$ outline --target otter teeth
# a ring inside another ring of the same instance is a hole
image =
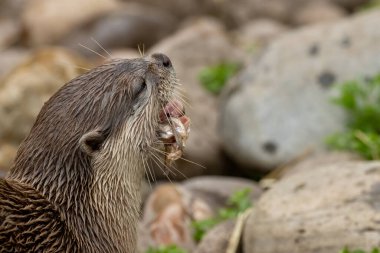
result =
[[[190,119],[186,116],[184,114],[183,106],[178,101],[174,101],[167,104],[164,109],[160,114],[160,123],[159,127],[158,132],[159,139],[163,142],[165,149],[166,154],[165,159],[165,163],[169,164],[178,159],[182,156],[185,147],[185,143],[189,135],[190,131]]]
[[[159,132],[159,137],[160,139],[166,141],[163,143],[167,143],[170,139],[174,138],[174,134],[170,125],[164,124],[166,125],[159,125],[159,129],[158,134]]]

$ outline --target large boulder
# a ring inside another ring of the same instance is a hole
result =
[[[380,63],[378,55],[380,55],[380,29],[373,25],[380,22],[380,11],[377,10],[332,24],[326,24],[309,27],[283,35],[277,40],[273,41],[259,59],[251,62],[225,91],[225,97],[222,108],[221,127],[221,133],[225,149],[233,159],[247,168],[247,172],[252,173],[251,169],[255,168],[266,171],[297,158],[308,150],[319,150],[324,148],[324,138],[328,135],[344,128],[345,116],[344,112],[330,101],[336,89],[332,89],[334,83],[340,83],[344,81],[374,75],[380,70]]]
[[[329,164],[317,165],[306,170],[300,170],[296,173],[291,173],[275,184],[270,190],[263,194],[259,201],[254,205],[254,211],[248,218],[245,225],[243,243],[244,253],[252,253],[256,252],[267,253],[307,252],[322,253],[340,252],[346,245],[351,249],[369,249],[378,245],[380,234],[380,162],[349,161],[345,162],[333,162]]]

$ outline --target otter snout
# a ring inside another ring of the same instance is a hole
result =
[[[169,58],[169,57],[164,54],[160,53],[156,53],[151,56],[151,57],[156,60],[156,62],[160,64],[162,66],[166,68],[172,68],[172,64],[170,59]]]

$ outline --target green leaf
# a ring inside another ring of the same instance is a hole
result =
[[[337,133],[330,136],[326,139],[326,143],[330,148],[342,150],[347,150],[355,152],[367,159],[380,159],[380,75],[377,75],[368,80],[349,81],[338,86],[339,95],[332,100],[347,112],[347,123],[345,132]]]
[[[193,237],[195,241],[199,242],[203,237],[206,233],[208,231],[211,229],[220,222],[217,218],[212,218],[208,219],[202,220],[192,222],[192,226],[194,230]]]
[[[347,248],[346,246],[345,248],[340,251],[340,253],[367,253],[366,251],[359,249],[354,250],[352,251]],[[371,252],[372,253],[379,253],[379,248],[373,248]]]
[[[360,7],[359,11],[365,11],[370,10],[376,8],[380,8],[380,0],[371,0],[367,2],[367,3]]]
[[[237,217],[241,213],[247,209],[252,206],[251,200],[250,199],[250,195],[251,189],[247,188],[234,192],[226,202],[226,207],[219,209],[216,216],[212,218],[193,222],[192,226],[194,230],[193,237],[195,241],[200,241],[206,233],[216,225],[226,220]]]
[[[200,72],[198,78],[202,85],[209,91],[215,94],[221,93],[220,92],[225,85],[228,80],[235,74],[236,74],[239,68],[238,64],[232,63],[223,63],[216,65],[205,68]]]
[[[166,245],[168,246],[151,247],[149,247],[147,251],[144,253],[187,253],[187,251],[181,248],[176,245]]]

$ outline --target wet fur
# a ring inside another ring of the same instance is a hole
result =
[[[136,230],[140,204],[140,183],[144,174],[143,161],[146,157],[146,149],[156,141],[156,133],[159,111],[172,95],[175,76],[172,67],[162,66],[162,55],[156,57],[127,60],[114,60],[108,64],[96,68],[64,85],[43,107],[29,135],[20,146],[13,166],[7,179],[0,182],[0,252],[24,252],[25,247],[30,252],[135,252]],[[80,142],[89,133],[96,137],[95,150],[89,153]],[[144,79],[146,83],[146,91],[138,93]]]

